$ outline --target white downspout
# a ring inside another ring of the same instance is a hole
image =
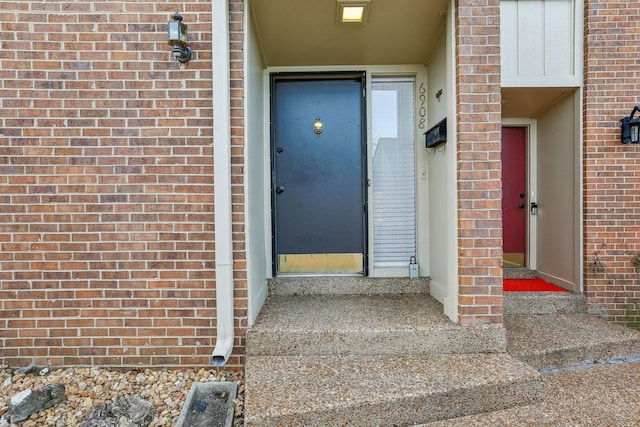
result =
[[[215,347],[212,356],[212,366],[224,366],[232,352],[234,343],[234,297],[232,228],[231,201],[230,116],[230,67],[229,44],[229,15],[228,0],[212,0],[212,69],[213,115],[214,188],[216,297],[217,321],[217,334]]]

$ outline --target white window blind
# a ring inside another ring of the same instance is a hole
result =
[[[406,266],[412,256],[416,256],[415,160],[414,135],[414,79],[375,79],[372,83],[372,120],[373,154],[373,253],[375,267],[389,267]]]

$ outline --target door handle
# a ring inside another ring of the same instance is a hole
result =
[[[524,209],[525,205],[524,203],[520,203],[519,206],[520,209]]]
[[[278,186],[275,191],[276,191],[277,194],[282,194],[284,191],[284,186]]]

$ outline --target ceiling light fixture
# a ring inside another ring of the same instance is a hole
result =
[[[371,0],[337,0],[337,24],[365,24],[368,22],[368,18]]]

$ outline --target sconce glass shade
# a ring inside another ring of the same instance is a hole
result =
[[[629,122],[630,138],[630,143],[638,143],[639,141],[640,119],[635,119]]]
[[[168,22],[168,44],[174,47],[172,53],[176,61],[183,63],[188,62],[191,58],[191,50],[187,43],[187,25],[182,22],[183,18],[177,11],[171,15],[172,20]]]
[[[623,144],[627,144],[631,143],[635,144],[640,143],[640,117],[634,118],[635,114],[640,111],[640,106],[635,106],[629,116],[624,117],[620,119],[621,125],[621,141]]]
[[[187,25],[182,22],[182,16],[177,12],[171,15],[171,17],[174,20],[168,22],[168,44],[173,46],[176,45],[187,46]]]

